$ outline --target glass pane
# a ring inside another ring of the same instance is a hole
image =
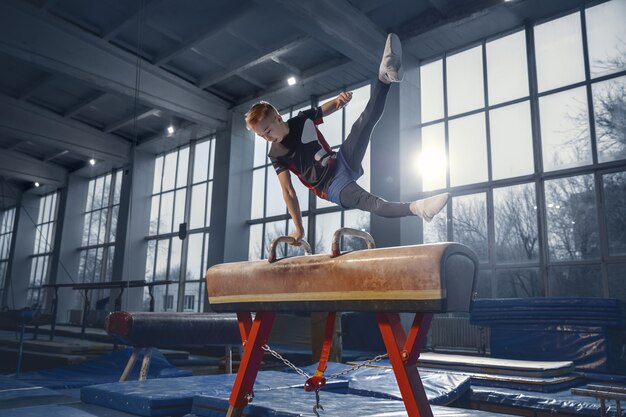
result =
[[[175,180],[177,169],[177,151],[168,153],[165,157],[164,167],[163,174],[163,178],[162,191],[168,191],[173,189],[175,185]]]
[[[485,192],[477,194],[467,195],[452,198],[452,217],[453,237],[454,241],[462,243],[468,246],[474,250],[481,261],[488,260],[488,254],[487,223],[486,196]]]
[[[341,111],[337,111],[328,116],[324,117],[324,122],[317,127],[324,137],[327,142],[331,147],[336,146],[341,144],[343,134],[342,130],[343,112]],[[348,106],[352,104],[350,103]]]
[[[111,185],[111,180],[112,176],[113,175],[109,174],[105,176],[105,179],[103,191],[103,198],[102,203],[103,207],[108,206],[110,205]]]
[[[96,179],[94,193],[93,205],[93,209],[100,209],[102,206],[103,200],[104,178],[105,177],[101,177]]]
[[[543,160],[544,170],[548,171],[584,165],[591,163],[591,150],[588,123],[588,110],[585,87],[578,88],[547,96],[540,97],[539,101],[541,128],[541,138],[543,153]]]
[[[542,92],[585,80],[580,15],[577,11],[567,16],[538,25],[534,29],[538,91]]]
[[[168,279],[173,281],[178,282],[180,277],[180,270],[182,251],[182,241],[176,237],[171,239],[170,248],[171,246],[170,263],[170,267],[169,272]]]
[[[358,118],[361,114],[365,108],[369,100],[371,87],[368,83],[367,85],[361,87],[353,90],[353,96],[348,106],[345,107],[345,124],[347,132],[350,132],[354,123]]]
[[[497,271],[497,283],[496,298],[515,298],[544,297],[544,286],[540,279],[538,269],[534,268],[529,269],[519,269],[501,270]]]
[[[162,194],[161,203],[161,210],[159,218],[159,227],[158,232],[159,234],[168,233],[172,232],[173,210],[174,196],[174,191]]]
[[[205,212],[206,204],[206,183],[202,183],[192,187],[192,197],[191,208],[190,223],[189,228],[194,229],[204,227]]]
[[[176,190],[175,197],[174,220],[173,223],[173,231],[176,232],[179,230],[179,225],[185,221],[184,217],[185,211],[186,188],[184,188],[177,191]]]
[[[215,163],[215,158],[216,140],[212,139],[209,141],[210,145],[209,166],[209,180],[213,180]]]
[[[484,113],[477,114],[449,121],[450,185],[455,186],[482,182],[487,180],[487,161],[486,142],[485,119]]]
[[[83,232],[82,242],[82,246],[87,246],[89,241],[90,231],[91,213],[85,213]]]
[[[112,208],[111,223],[108,240],[108,242],[115,242],[117,229],[119,210],[119,205],[118,207],[117,205]]]
[[[418,167],[422,180],[422,187],[424,191],[429,191],[446,187],[446,183],[447,161],[445,147],[445,128],[443,123],[440,123],[421,128],[421,132],[422,136],[421,141],[421,151],[418,161]]]
[[[496,243],[495,248],[497,261],[512,262],[525,262],[538,260],[539,249],[537,219],[537,209],[534,183],[528,183],[509,187],[493,189],[494,209],[494,219]]]
[[[156,252],[156,240],[150,240],[148,243],[145,272],[145,280],[150,282],[154,280],[154,263]]]
[[[281,188],[276,174],[268,171],[266,195],[266,217],[285,214],[286,212],[286,206],[282,194]],[[294,188],[303,187],[303,186],[295,175],[292,175],[291,177]]]
[[[255,219],[262,218],[263,216],[265,184],[265,168],[253,170],[253,181],[252,194],[251,209],[250,218]],[[269,174],[276,176],[273,168],[269,168],[270,170]]]
[[[622,0],[614,0],[586,9],[586,24],[591,76],[595,77],[622,71],[626,69],[626,25],[624,25],[624,20],[626,16],[626,1]]]
[[[528,96],[528,82],[525,31],[521,31],[487,43],[486,48],[489,105],[493,105],[516,99],[521,97]]]
[[[106,235],[106,226],[108,218],[107,219],[108,213],[108,209],[104,208],[106,209],[101,210],[100,213],[100,227],[98,237],[98,243],[100,244],[105,243]]]
[[[153,184],[153,189],[152,193],[155,194],[159,192],[160,192],[162,176],[163,164],[163,156],[160,156],[155,159],[155,166]]]
[[[617,173],[603,175],[603,179],[606,226],[608,238],[609,255],[626,255],[626,172],[619,172]]]
[[[549,275],[548,279],[549,289],[549,296],[564,297],[602,297],[602,286],[600,270],[599,266],[573,266],[553,267],[549,268]]]
[[[113,264],[114,259],[115,247],[111,246],[105,249],[106,250],[108,251],[107,256],[106,274],[104,278],[105,282],[111,282],[112,280]]]
[[[613,265],[608,265],[608,273],[609,293],[609,297],[619,299],[626,302],[626,264],[615,264]]]
[[[179,188],[186,186],[187,182],[187,178],[189,159],[189,147],[185,147],[179,151],[178,156],[178,169],[176,183],[176,187]]]
[[[91,211],[93,208],[93,198],[94,194],[95,180],[93,179],[89,181],[89,182],[87,198],[86,207],[85,211]]]
[[[206,197],[206,210],[205,221],[204,225],[207,227],[211,226],[210,225],[211,217],[211,204],[212,200],[213,182],[209,182],[208,185],[208,191]]]
[[[531,174],[534,172],[532,134],[529,101],[519,103],[490,111],[489,116],[492,165],[492,173],[493,179],[499,179]]]
[[[152,197],[151,206],[150,218],[149,235],[156,235],[158,231],[158,227],[159,223],[158,219],[159,211],[160,195],[156,195]]]
[[[155,280],[166,280],[167,274],[167,265],[169,253],[169,247],[170,239],[164,239],[157,242],[155,273]]]
[[[588,259],[598,258],[600,254],[598,234],[598,227],[593,175],[589,174],[546,181],[545,185],[549,256],[553,260]]]
[[[592,87],[598,157],[599,162],[604,162],[626,158],[626,77],[620,77],[594,84]]]
[[[203,233],[197,233],[188,235],[188,241],[187,262],[185,280],[189,281],[190,280],[200,279],[204,276],[201,270],[202,262],[202,253]]]
[[[205,181],[207,180],[207,176],[209,160],[209,141],[204,141],[196,144],[195,149],[194,159],[193,182],[194,184],[198,182]]]
[[[94,268],[94,282],[102,282],[102,269],[104,252],[104,248],[100,247],[101,248],[97,248],[96,253]]]
[[[286,235],[286,221],[282,220],[280,221],[266,223],[265,235],[264,240],[264,258],[268,258],[268,253],[272,240],[280,236]],[[286,254],[285,249],[285,245],[277,245],[276,252],[277,258],[285,257]]]
[[[450,240],[447,236],[447,225],[448,221],[447,216],[443,211],[441,215],[435,216],[431,222],[423,222],[423,243],[430,243],[445,242]]]
[[[443,62],[441,59],[420,67],[420,94],[421,122],[424,123],[443,118],[444,114],[443,89]]]
[[[257,260],[263,258],[262,254],[263,234],[263,225],[261,224],[250,225],[249,247],[248,252],[248,260]]]
[[[346,210],[344,213],[344,227],[348,227],[363,231],[370,232],[370,213],[359,210]],[[343,237],[342,247],[344,251],[366,249],[368,244],[362,239],[350,236]]]
[[[268,142],[262,138],[254,134],[254,167],[263,166],[266,162],[267,151],[268,153],[267,146]]]
[[[123,179],[122,170],[118,170],[115,174],[115,184],[114,195],[113,204],[116,205],[120,203],[121,190],[122,182]]]
[[[341,212],[336,212],[334,213],[330,213],[317,216],[316,223],[316,229],[315,231],[316,235],[315,242],[309,242],[313,248],[313,249],[316,254],[327,253],[331,252],[332,237],[335,231],[341,227]]]
[[[448,57],[446,62],[448,106],[448,115],[451,116],[480,108],[484,106],[484,92],[483,71],[482,46],[478,46],[463,52]]]

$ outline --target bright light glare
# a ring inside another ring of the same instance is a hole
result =
[[[292,76],[293,77],[289,77],[287,80],[289,86],[292,86],[296,84],[296,78]]]
[[[92,167],[93,166],[96,164],[96,160],[93,158],[92,157],[89,161],[89,163]]]
[[[40,183],[39,182],[35,182],[34,185],[35,187],[39,187],[40,185]]]
[[[171,125],[167,127],[167,131],[169,135],[172,135],[174,133],[175,129],[172,125]]]
[[[445,153],[435,150],[431,150],[425,149],[417,156],[416,161],[417,169],[421,177],[424,191],[435,189],[446,185],[441,183],[442,178],[445,182],[446,164],[446,158]]]

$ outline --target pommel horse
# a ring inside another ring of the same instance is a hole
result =
[[[442,243],[373,249],[374,243],[369,234],[357,230],[344,228],[334,233],[332,254],[300,256],[276,260],[275,251],[276,242],[272,242],[268,261],[250,261],[215,265],[207,271],[206,278],[209,301],[213,310],[220,312],[236,312],[244,351],[230,397],[227,417],[239,417],[252,397],[254,381],[259,370],[276,312],[329,312],[329,316],[342,311],[375,311],[379,327],[409,417],[433,417],[417,368],[417,361],[426,337],[433,313],[469,311],[478,267],[477,257],[471,249],[459,243]],[[339,242],[342,235],[353,235],[366,239],[368,250],[339,253]],[[320,377],[325,369],[325,352],[329,350],[329,323],[317,373],[317,391],[325,381]],[[399,312],[416,313],[408,335],[404,332],[400,320]]]

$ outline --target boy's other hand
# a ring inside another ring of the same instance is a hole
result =
[[[342,108],[349,103],[352,98],[353,93],[351,92],[342,92],[336,97],[336,101],[338,109]]]

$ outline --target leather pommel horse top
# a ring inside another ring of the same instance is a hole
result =
[[[240,262],[215,265],[207,271],[206,278],[209,301],[213,310],[221,312],[256,311],[351,311],[423,312],[469,311],[478,265],[477,256],[467,246],[457,243],[438,243],[419,245],[362,250],[344,253],[334,257],[328,254],[299,256],[280,259],[271,263],[266,260]]]

